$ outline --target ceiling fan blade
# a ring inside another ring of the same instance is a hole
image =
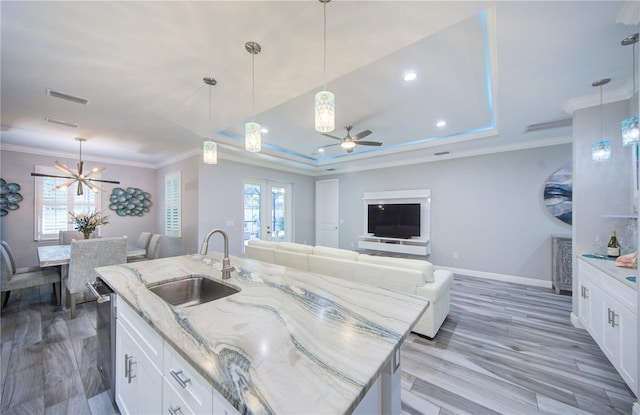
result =
[[[319,149],[324,149],[329,147],[336,146],[340,145],[342,143],[334,143],[336,144],[331,144],[320,147],[317,148]]]
[[[99,182],[103,183],[120,184],[120,182],[119,181],[109,180],[98,179],[88,178],[85,177],[85,181]]]
[[[381,142],[369,141],[358,141],[355,143],[359,145],[372,146],[381,146],[382,144]]]
[[[69,168],[65,165],[57,161],[54,163],[54,167],[58,169],[59,170],[63,171],[63,172],[75,177],[77,176],[75,172],[74,172]]]
[[[63,184],[53,187],[52,189],[54,192],[62,189],[66,190],[67,189],[77,180],[73,178],[72,178]]]
[[[365,130],[361,132],[352,137],[353,140],[356,141],[369,135],[373,133],[369,130]]]
[[[58,178],[71,179],[76,180],[75,177],[62,176],[56,175],[47,174],[37,173],[31,173],[31,176],[38,177]]]
[[[343,140],[343,138],[339,138],[329,134],[323,133],[321,135],[331,138],[341,141]]]

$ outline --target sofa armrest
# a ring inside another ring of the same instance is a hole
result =
[[[422,286],[416,288],[416,295],[427,299],[434,302],[440,297],[448,294],[450,285],[453,281],[453,276],[452,272],[445,270],[436,270],[434,273],[434,282],[426,283]]]

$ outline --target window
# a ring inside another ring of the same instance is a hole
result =
[[[165,236],[181,237],[181,206],[180,202],[181,178],[180,170],[166,175],[165,178]]]
[[[69,230],[74,229],[69,221],[69,212],[80,213],[87,213],[98,210],[100,206],[100,192],[96,193],[85,191],[83,195],[76,195],[77,185],[72,186],[66,190],[53,191],[53,187],[66,183],[68,179],[61,178],[35,177],[35,233],[34,237],[37,241],[58,239],[60,230]],[[42,166],[36,166],[35,171],[39,173],[57,175],[62,175],[59,171],[52,167]],[[98,174],[91,178],[100,178]]]

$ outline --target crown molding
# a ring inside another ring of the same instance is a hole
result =
[[[22,146],[10,144],[0,143],[0,151],[11,151],[37,155],[74,159],[78,159],[79,152],[69,153],[70,152],[53,151],[46,149]],[[154,164],[118,159],[99,157],[83,154],[82,159],[84,161],[92,161],[111,164],[135,167],[155,169],[156,167]]]

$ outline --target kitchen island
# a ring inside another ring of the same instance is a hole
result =
[[[119,305],[123,301],[193,367],[238,413],[271,414],[315,413],[332,414],[352,413],[374,391],[373,402],[379,402],[382,412],[398,413],[400,386],[399,352],[402,343],[415,323],[428,307],[428,301],[421,298],[365,285],[231,256],[231,261],[236,270],[225,283],[236,287],[240,292],[218,300],[191,307],[173,307],[149,290],[146,285],[200,273],[219,281],[222,255],[210,252],[207,256],[191,255],[98,268],[100,278],[115,291]]]

